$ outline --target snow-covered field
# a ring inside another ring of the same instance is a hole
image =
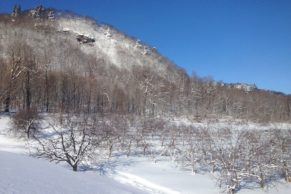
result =
[[[10,118],[4,115],[0,115],[0,194],[31,194],[76,193],[99,193],[103,194],[110,193],[117,193],[121,194],[126,193],[157,193],[174,194],[178,193],[189,194],[212,194],[221,193],[215,182],[215,180],[212,174],[193,174],[189,171],[183,169],[174,162],[162,159],[155,161],[146,157],[126,157],[124,156],[116,157],[106,162],[99,168],[86,171],[82,171],[74,172],[69,168],[63,164],[55,164],[45,160],[29,157],[25,141],[20,139],[15,138],[9,133],[10,123]],[[238,192],[240,194],[257,194],[266,193],[291,194],[291,184],[283,183],[276,183],[275,186],[264,190],[260,189],[252,190],[243,189]]]
[[[17,153],[27,153],[26,145],[24,140],[14,138],[9,129],[11,126],[11,121],[9,116],[2,116],[0,114],[0,151],[3,151]]]
[[[131,186],[119,183],[111,178],[105,176],[101,176],[97,173],[91,172],[74,172],[59,165],[43,160],[33,158],[23,155],[0,151],[0,193],[3,194],[63,194],[67,193],[86,194],[94,193],[103,194],[110,194],[121,193],[128,194],[143,193],[143,192]]]
[[[211,176],[207,175],[202,175],[198,174],[194,175],[188,171],[181,170],[174,162],[165,161],[161,161],[155,162],[145,158],[138,158],[132,157],[128,159],[132,161],[130,165],[123,165],[116,167],[116,174],[113,174],[113,178],[117,180],[126,184],[128,183],[134,185],[151,193],[167,193],[172,194],[185,193],[189,194],[193,193],[198,194],[214,194],[219,193],[219,189],[216,187],[215,182]],[[129,161],[126,158],[122,158],[118,161],[124,163]]]

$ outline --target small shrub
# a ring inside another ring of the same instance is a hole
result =
[[[27,135],[27,138],[29,138],[37,131],[38,127],[38,121],[40,118],[38,114],[36,109],[31,109],[29,110],[21,110],[15,114],[14,118],[13,119],[13,129],[18,133],[23,133]]]

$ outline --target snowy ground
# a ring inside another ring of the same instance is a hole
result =
[[[182,169],[173,162],[160,159],[156,162],[148,158],[142,157],[121,157],[113,159],[105,163],[101,168],[84,172],[85,171],[74,172],[62,165],[48,162],[44,160],[32,158],[27,156],[26,141],[17,139],[9,135],[10,119],[8,116],[0,115],[0,194],[32,194],[77,193],[100,193],[104,194],[109,193],[116,193],[123,194],[132,193],[137,194],[141,193],[174,194],[216,194],[220,192],[215,183],[214,177],[210,174],[200,175],[202,174],[193,174],[190,172]],[[277,183],[275,187],[264,190],[259,189],[255,190],[250,190],[244,189],[238,192],[240,194],[260,194],[266,193],[291,194],[291,184]]]
[[[11,128],[11,122],[10,117],[6,116],[0,115],[0,151],[4,151],[16,153],[27,153],[26,144],[24,140],[14,138],[13,135],[12,133],[11,135],[11,130],[8,129]]]
[[[207,175],[193,174],[188,171],[184,171],[180,169],[174,162],[165,161],[161,161],[155,162],[145,158],[138,158],[130,157],[131,163],[130,165],[120,165],[116,167],[116,173],[112,175],[115,179],[121,182],[130,184],[146,190],[150,193],[154,193],[156,190],[159,193],[177,194],[181,193],[210,194],[215,194],[220,193],[218,189],[215,185],[215,181],[213,181],[211,176]],[[124,164],[128,159],[124,158],[119,158],[118,161],[123,161]]]
[[[97,173],[89,172],[74,172],[59,165],[43,160],[33,158],[23,155],[0,151],[0,193],[3,194],[64,194],[68,193],[83,194],[89,194],[93,193],[102,194],[113,194],[120,193],[128,194],[143,193],[143,192],[131,186],[120,183],[105,176],[101,176]]]

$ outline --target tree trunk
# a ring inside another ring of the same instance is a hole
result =
[[[31,72],[27,71],[26,87],[26,110],[29,111],[30,109],[31,101],[31,97],[30,82],[30,73]]]
[[[108,158],[111,158],[113,149],[113,145],[112,142],[109,146],[109,153]]]
[[[260,187],[263,188],[265,187],[264,181],[264,177],[263,173],[260,173]]]
[[[5,108],[4,112],[10,112],[10,95],[8,95],[5,100]]]
[[[78,167],[77,163],[76,165],[74,165],[72,166],[73,170],[73,171],[77,171]]]
[[[11,98],[11,93],[12,89],[11,91],[12,86],[12,82],[11,79],[9,83],[7,95],[5,99],[5,108],[4,112],[10,112],[10,108]]]
[[[49,112],[49,88],[48,83],[49,85],[48,80],[48,73],[46,69],[45,80],[45,94],[46,98],[45,96],[46,100],[45,104],[46,108],[46,112]]]
[[[289,181],[290,177],[288,171],[287,162],[285,161],[283,161],[283,171],[284,177],[286,181],[286,182],[290,182],[290,179]]]

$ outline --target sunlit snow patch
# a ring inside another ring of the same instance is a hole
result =
[[[116,175],[116,179],[123,183],[127,183],[133,185],[134,185],[140,188],[151,191],[152,193],[156,193],[175,194],[180,194],[180,192],[175,191],[171,189],[158,185],[145,179],[138,176],[123,172],[119,172],[117,176]]]

